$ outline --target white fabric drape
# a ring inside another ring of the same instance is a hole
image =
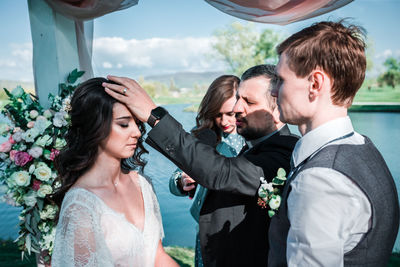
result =
[[[102,16],[108,13],[128,8],[137,4],[139,0],[45,0],[51,8],[57,12],[76,21],[77,20],[91,20],[98,17]]]
[[[112,12],[128,8],[137,4],[139,0],[45,0],[48,5],[56,12],[74,21],[75,23],[75,28],[79,62],[79,69],[86,71],[82,79],[86,80],[93,77],[92,61],[93,33],[93,19]]]
[[[353,1],[354,0],[272,0],[205,0],[206,2],[225,13],[243,19],[258,22],[283,25],[317,16],[334,10],[343,6]]]

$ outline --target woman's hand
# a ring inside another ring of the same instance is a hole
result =
[[[152,110],[157,107],[150,97],[146,92],[136,81],[129,78],[124,77],[120,77],[108,75],[107,78],[112,81],[113,81],[119,84],[104,83],[102,84],[108,94],[114,98],[127,106],[128,108],[136,118],[143,122],[147,122]]]
[[[196,181],[190,177],[185,173],[183,172],[181,177],[182,189],[187,192],[190,191],[196,187],[195,182],[196,184]]]

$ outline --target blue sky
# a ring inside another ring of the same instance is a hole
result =
[[[94,47],[93,64],[96,76],[104,76],[110,73],[118,75],[125,75],[135,78],[143,76],[181,71],[209,71],[224,70],[224,63],[208,56],[211,52],[211,36],[214,31],[235,21],[247,22],[225,14],[201,0],[139,0],[139,4],[128,9],[108,14],[95,20],[94,27]],[[379,70],[381,64],[386,57],[393,56],[400,58],[400,0],[357,0],[344,7],[333,12],[311,19],[283,26],[264,24],[255,24],[257,29],[261,31],[266,28],[271,28],[285,35],[289,35],[314,22],[328,19],[335,20],[339,18],[350,17],[354,23],[361,25],[367,30],[369,38],[374,41],[374,55],[375,67]],[[27,81],[33,81],[32,66],[32,48],[28,10],[26,1],[19,0],[0,0],[0,34],[1,38],[0,47],[0,79]]]

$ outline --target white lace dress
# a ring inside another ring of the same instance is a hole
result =
[[[115,211],[109,207],[96,195],[82,188],[74,188],[68,191],[63,201],[60,214],[59,222],[57,226],[52,261],[52,267],[63,266],[99,266],[103,267],[112,266],[154,266],[155,255],[159,240],[163,238],[163,231],[159,205],[151,183],[149,179],[139,175],[140,184],[143,196],[145,212],[145,219],[143,232],[127,220],[124,214]]]

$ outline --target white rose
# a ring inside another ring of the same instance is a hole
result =
[[[31,110],[29,114],[30,118],[35,119],[39,114],[37,110]]]
[[[66,120],[65,119],[65,115],[68,114],[64,111],[61,111],[54,114],[53,122],[53,125],[56,127],[62,127],[67,125],[68,124]]]
[[[35,128],[32,128],[28,130],[23,134],[23,139],[27,142],[34,142],[34,139],[39,135],[39,131]]]
[[[10,177],[12,181],[14,181],[15,184],[19,186],[28,186],[30,183],[30,178],[31,178],[28,172],[24,171],[17,171],[19,172],[14,172]]]
[[[51,125],[51,122],[47,120],[44,116],[39,116],[36,120],[34,126],[34,128],[38,130],[40,134],[43,134],[46,129]]]
[[[52,112],[49,110],[45,110],[43,114],[44,117],[48,119],[52,117]]]
[[[38,180],[45,181],[45,182],[49,180],[51,177],[52,173],[50,168],[45,165],[41,165],[36,168],[33,174],[35,175]]]
[[[271,209],[278,209],[280,205],[281,201],[281,197],[279,195],[275,195],[277,196],[272,197],[270,201],[269,200],[269,205]]]
[[[56,141],[54,148],[58,150],[60,150],[64,148],[66,144],[66,143],[65,139],[57,138]]]
[[[45,135],[41,137],[36,140],[35,145],[43,147],[50,145],[52,141],[52,139],[50,135]]]
[[[21,141],[23,136],[23,132],[19,131],[15,133],[12,135],[12,137],[15,142],[19,142]]]
[[[50,185],[46,184],[41,184],[41,185],[38,191],[37,192],[37,196],[43,198],[47,195],[52,193],[52,187]]]
[[[32,148],[28,150],[28,153],[34,158],[38,158],[42,155],[43,151],[43,149],[42,148],[38,146],[36,146],[32,147]]]
[[[26,205],[32,207],[36,204],[37,200],[36,192],[31,190],[30,192],[23,196],[23,199]]]

